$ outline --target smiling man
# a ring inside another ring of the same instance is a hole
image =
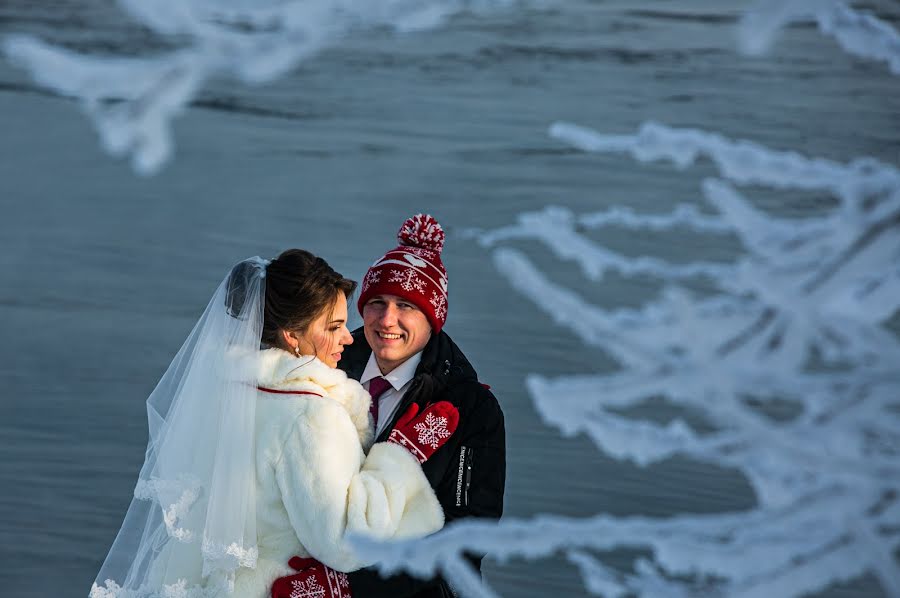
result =
[[[505,432],[503,414],[497,401],[486,385],[481,384],[474,369],[458,347],[442,329],[447,317],[448,280],[441,258],[445,233],[433,217],[420,214],[405,221],[398,234],[400,245],[389,251],[370,267],[364,279],[358,305],[364,324],[363,328],[354,332],[355,343],[347,345],[339,367],[363,384],[372,395],[377,442],[386,440],[400,415],[414,403],[421,409],[439,401],[449,401],[459,412],[459,424],[449,441],[421,464],[444,509],[446,523],[465,517],[499,518],[502,512],[505,477]],[[349,575],[354,598],[442,598],[452,596],[453,579],[419,580],[402,574],[383,580],[375,571],[363,570]],[[480,568],[480,556],[471,556],[473,565]]]

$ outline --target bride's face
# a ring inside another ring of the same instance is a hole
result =
[[[295,336],[299,342],[300,353],[304,355],[314,355],[331,368],[336,367],[343,351],[344,346],[352,343],[353,339],[347,326],[347,300],[343,293],[338,294],[333,310],[327,310],[311,323],[307,330],[301,335]]]

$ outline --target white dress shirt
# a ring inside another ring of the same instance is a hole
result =
[[[376,439],[392,419],[395,411],[409,387],[422,357],[421,351],[412,356],[386,375],[382,375],[373,352],[370,356],[359,382],[368,390],[370,381],[375,377],[384,377],[391,385],[379,398],[378,411],[379,415],[375,434]]]

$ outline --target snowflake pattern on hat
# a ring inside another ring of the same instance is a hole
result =
[[[435,316],[441,320],[445,319],[447,311],[447,301],[445,296],[434,291],[432,291],[432,297],[429,302],[434,306]]]
[[[378,283],[380,280],[381,275],[381,271],[372,269],[370,269],[365,276],[363,286],[363,290],[367,289],[372,285]]]
[[[425,281],[423,281],[413,269],[407,269],[402,271],[398,270],[393,270],[389,279],[389,282],[398,282],[403,290],[408,291],[416,290],[423,294],[425,291]]]
[[[440,332],[444,325],[448,314],[448,279],[441,257],[445,238],[445,234],[441,226],[431,215],[418,214],[404,221],[397,235],[401,245],[388,251],[371,265],[362,281],[362,291],[356,303],[361,315],[366,304],[376,295],[391,295],[402,298],[420,309],[426,315],[433,332]]]

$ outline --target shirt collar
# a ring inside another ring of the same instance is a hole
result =
[[[422,358],[422,350],[412,356],[389,373],[383,376],[391,385],[395,390],[399,390],[411,380],[414,378],[416,370]],[[362,375],[359,383],[363,384],[377,377],[382,376],[373,352],[370,356]]]

